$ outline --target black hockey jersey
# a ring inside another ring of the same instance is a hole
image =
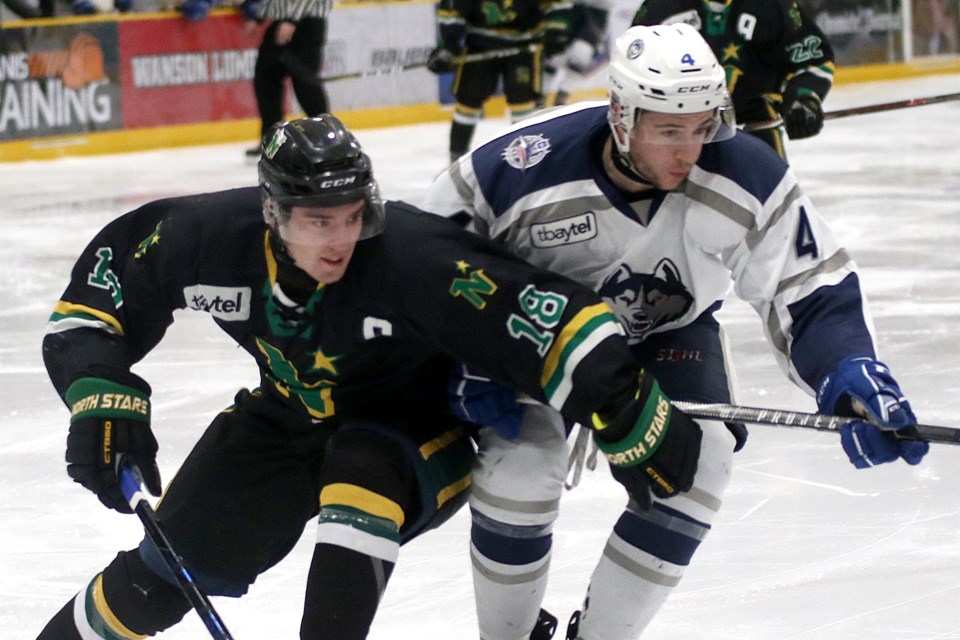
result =
[[[344,278],[333,284],[318,286],[299,316],[293,317],[280,306],[276,295],[278,262],[262,217],[258,187],[156,201],[116,219],[95,236],[75,265],[70,282],[50,320],[44,340],[44,358],[53,383],[62,396],[71,382],[85,376],[129,375],[130,368],[158,345],[178,308],[203,312],[255,359],[261,372],[260,388],[318,422],[335,425],[344,420],[387,418],[391,422],[420,421],[432,415],[449,415],[445,384],[454,361],[460,361],[559,409],[570,419],[581,421],[635,384],[637,371],[616,317],[592,292],[563,277],[534,268],[497,245],[450,222],[402,203],[388,202],[386,231],[358,243]]]
[[[454,49],[466,37],[469,50],[498,48],[538,41],[551,22],[568,22],[572,3],[568,0],[441,0],[437,12],[438,25],[441,39],[447,48]]]
[[[739,122],[763,122],[777,119],[781,94],[788,89],[810,89],[823,99],[833,84],[834,56],[829,42],[818,26],[801,9],[796,0],[643,0],[633,20],[634,25],[652,25],[685,22],[697,28],[726,69],[728,86]]]

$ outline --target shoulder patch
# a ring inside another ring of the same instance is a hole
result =
[[[509,143],[501,155],[508,165],[516,169],[524,170],[540,163],[550,151],[551,147],[549,139],[539,134],[533,135],[520,135]]]

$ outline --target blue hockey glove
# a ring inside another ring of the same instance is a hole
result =
[[[185,18],[192,22],[197,22],[206,19],[207,15],[214,4],[214,0],[185,0],[179,8]]]
[[[853,421],[841,428],[841,444],[850,461],[858,468],[866,468],[902,458],[911,465],[918,465],[929,449],[929,444],[923,440],[903,439],[899,435],[915,437],[917,420],[909,404],[886,365],[868,357],[856,357],[850,356],[841,361],[835,371],[824,378],[819,387],[817,401],[820,412],[844,416],[860,417],[866,419]]]
[[[465,365],[456,365],[451,374],[448,385],[448,395],[451,408],[455,415],[461,419],[482,426],[494,427],[503,437],[511,439],[518,435],[526,407],[517,401],[517,394],[515,390],[501,385],[486,377],[470,372]]]
[[[653,376],[641,371],[638,387],[629,402],[610,418],[600,414],[593,414],[594,440],[607,459],[614,477],[643,508],[649,508],[652,503],[651,492],[661,498],[668,498],[692,487],[698,464],[701,447],[702,431],[698,424],[670,403]]]
[[[824,122],[824,115],[820,97],[810,89],[800,88],[794,91],[788,90],[784,92],[783,101],[781,108],[781,112],[788,137],[792,139],[801,139],[811,137],[817,134],[822,130]]]
[[[75,481],[96,494],[105,506],[123,513],[132,512],[120,488],[119,467],[121,458],[128,460],[141,470],[146,486],[153,495],[159,496],[161,492],[160,474],[156,462],[157,442],[150,428],[150,404],[146,391],[99,378],[88,377],[79,379],[71,384],[66,393],[66,399],[71,411],[71,421],[67,442],[66,458],[68,475]]]

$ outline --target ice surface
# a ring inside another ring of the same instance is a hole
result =
[[[919,468],[900,463],[858,472],[846,461],[834,434],[757,426],[740,454],[721,514],[679,587],[644,636],[655,640],[940,639],[960,637],[960,447],[937,445]],[[242,162],[245,143],[78,159],[0,165],[0,265],[0,419],[0,635],[7,640],[32,640],[49,617],[120,549],[135,546],[142,533],[137,519],[109,512],[65,475],[63,457],[67,415],[48,382],[40,358],[40,341],[47,317],[65,285],[74,259],[96,230],[118,214],[159,197],[254,184],[256,171]],[[882,358],[892,367],[923,423],[960,425],[960,101],[829,121],[819,137],[789,144],[791,159],[805,189],[859,264],[878,330]],[[153,384],[161,471],[168,480],[208,421],[230,401],[237,386],[257,384],[254,366],[204,316],[183,314],[160,347],[137,370]],[[371,634],[372,640],[443,640],[477,637],[468,554],[468,517],[462,511],[450,524],[405,547]],[[597,471],[564,498],[546,606],[563,618],[580,604],[589,575],[625,498],[605,471]],[[297,638],[303,586],[314,534],[311,526],[288,559],[262,577],[243,600],[215,599],[215,604],[237,640]],[[421,191],[444,166],[448,124],[421,125],[357,132],[372,158],[386,196],[416,202]],[[814,402],[782,376],[760,335],[760,321],[746,305],[731,300],[722,313],[732,343],[742,404],[814,410]],[[959,76],[933,76],[922,79],[837,87],[826,102],[826,110],[960,91]],[[208,638],[196,616],[191,614],[163,640]],[[482,124],[481,137],[506,125],[499,120]]]

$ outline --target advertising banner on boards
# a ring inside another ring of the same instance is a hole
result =
[[[121,118],[117,24],[112,22],[89,23],[0,29],[0,142],[14,140],[119,129],[122,124]]]
[[[124,128],[134,128],[222,121],[258,117],[252,82],[261,32],[246,37],[243,30],[243,18],[239,15],[212,15],[202,22],[192,23],[183,19],[131,21],[120,23],[119,38],[121,57],[120,80],[123,92],[122,108]]]
[[[805,0],[801,5],[809,11],[832,45],[838,66],[846,66],[903,62],[903,26],[901,0]]]

